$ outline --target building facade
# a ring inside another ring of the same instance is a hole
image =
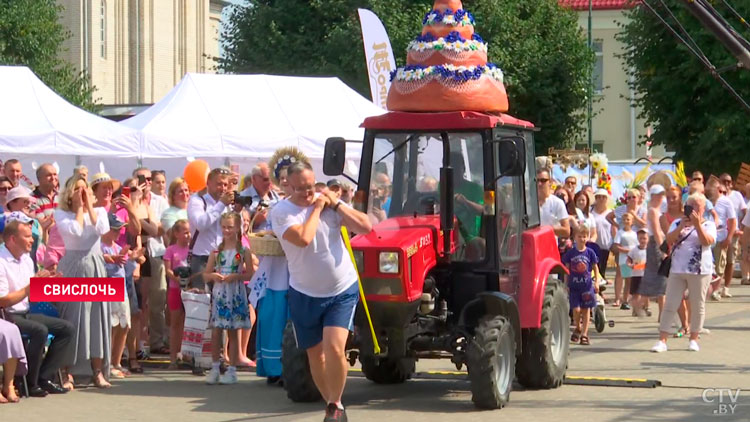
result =
[[[228,3],[222,0],[57,0],[63,8],[61,23],[73,34],[66,42],[63,58],[90,75],[92,84],[97,88],[95,96],[103,105],[155,103],[174,87],[186,72],[213,73],[215,66],[213,58],[219,56],[219,32],[222,10]]]
[[[629,6],[630,0],[592,0],[592,27],[593,49],[596,55],[596,61],[594,75],[594,110],[595,116],[592,120],[592,129],[594,150],[604,152],[610,160],[633,160],[650,155],[657,159],[666,155],[661,145],[650,150],[643,144],[648,130],[643,119],[638,119],[639,109],[633,107],[630,99],[634,95],[629,86],[629,78],[624,60],[618,56],[622,54],[626,46],[614,37],[621,29],[621,25],[627,23],[628,19],[624,13]],[[588,29],[588,20],[589,0],[559,0],[562,6],[571,8],[577,12],[579,24],[585,34]],[[587,141],[576,145],[578,150],[588,146]],[[583,140],[587,139],[587,134],[583,133]]]

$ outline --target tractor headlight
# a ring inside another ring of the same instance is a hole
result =
[[[379,270],[381,273],[392,274],[397,274],[399,271],[399,254],[396,252],[380,252],[379,257]]]
[[[353,253],[358,272],[361,274],[364,272],[364,255],[363,251],[359,250],[354,250]]]

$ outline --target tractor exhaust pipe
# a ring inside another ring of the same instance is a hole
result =
[[[453,181],[453,169],[450,163],[450,148],[449,137],[446,132],[442,132],[441,135],[443,150],[443,164],[440,173],[440,184],[441,188],[440,199],[440,215],[441,229],[443,233],[443,257],[448,260],[450,259],[451,247],[451,234],[454,228],[453,221],[454,210],[453,205],[454,190]]]

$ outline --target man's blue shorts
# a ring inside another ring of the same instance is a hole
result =
[[[347,290],[336,296],[319,298],[306,295],[297,291],[293,288],[289,287],[288,301],[290,312],[290,318],[292,322],[298,347],[302,349],[309,349],[322,342],[324,327],[339,327],[352,330],[354,316],[359,297],[358,283],[354,282]]]

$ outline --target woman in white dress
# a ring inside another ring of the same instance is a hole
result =
[[[57,227],[65,246],[65,254],[59,262],[58,270],[65,277],[78,277],[95,278],[108,277],[100,244],[100,237],[110,230],[107,213],[104,208],[93,206],[94,202],[87,182],[80,176],[73,176],[66,181],[64,189],[60,194],[59,206],[54,215]],[[82,375],[92,375],[92,380],[95,386],[101,388],[112,387],[107,380],[110,372],[111,339],[110,307],[108,302],[67,302],[56,304],[61,317],[76,326],[75,354],[69,374]]]

